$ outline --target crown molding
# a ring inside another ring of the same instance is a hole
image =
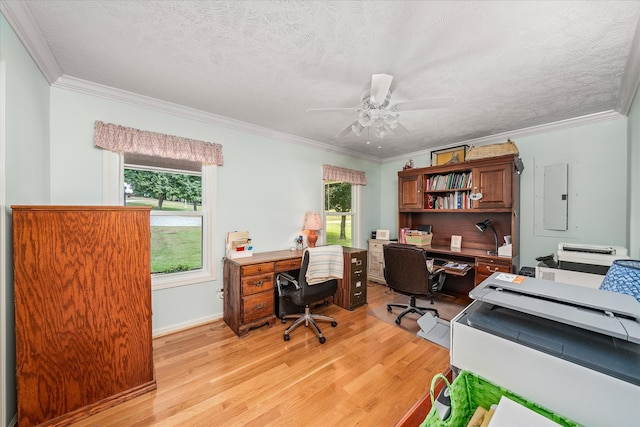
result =
[[[521,137],[538,134],[545,132],[582,126],[597,122],[623,118],[627,116],[613,110],[597,113],[540,125],[520,129],[482,137],[436,147],[430,149],[382,159],[381,163],[387,163],[400,160],[404,161],[409,157],[416,157],[422,155],[428,155],[435,149],[444,149],[461,145],[480,146],[495,143],[504,142],[508,139],[514,139]]]
[[[177,104],[118,89],[76,78],[63,75],[53,83],[52,87],[61,88],[103,98],[126,103],[174,115],[232,129],[317,149],[349,155],[380,163],[380,159],[313,140],[284,133],[260,126],[222,116]]]
[[[31,14],[26,4],[21,1],[0,0],[0,11],[4,16],[35,62],[43,74],[47,81],[51,84],[57,80],[62,74],[61,70],[32,15]]]

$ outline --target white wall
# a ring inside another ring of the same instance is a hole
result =
[[[627,118],[617,118],[565,129],[542,132],[532,135],[512,138],[518,147],[526,169],[521,176],[520,231],[520,266],[536,266],[535,257],[556,253],[558,242],[573,242],[614,245],[629,247],[628,209],[630,205],[627,154]],[[552,164],[556,162],[565,162],[569,164],[569,229],[565,231],[553,231],[541,230],[541,203],[536,197],[536,186],[540,187],[540,165]],[[381,217],[386,225],[393,230],[397,229],[397,173],[408,159],[412,158],[416,167],[430,166],[430,153],[418,153],[403,160],[385,163],[382,168],[382,196]],[[636,161],[635,170],[639,169]]]
[[[629,254],[632,259],[640,260],[640,103],[636,92],[636,96],[629,113],[628,120],[628,129],[629,143],[628,152],[629,180],[628,197],[630,201],[629,208],[628,222],[629,232]]]
[[[12,232],[9,206],[20,204],[48,204],[50,199],[48,182],[49,170],[49,85],[6,21],[4,16],[0,15],[0,59],[5,69],[5,87],[0,89],[5,102],[3,135],[0,136],[4,143],[5,157],[0,169],[4,176],[0,176],[0,191],[4,191],[4,197],[0,198],[0,203],[4,202],[5,206],[0,206],[0,215],[4,216],[2,223],[5,227],[0,234],[5,256],[5,268],[0,272],[3,276],[0,280],[0,312],[3,316],[0,320],[0,336],[2,340],[0,360],[4,366],[0,366],[0,408],[0,425],[5,426],[13,419],[17,412],[15,369],[16,365],[15,354],[14,312],[13,305]]]
[[[93,146],[94,122],[98,120],[146,130],[223,144],[224,165],[218,168],[216,215],[216,261],[218,268],[216,281],[153,292],[153,330],[156,335],[222,316],[223,305],[217,293],[223,287],[221,261],[224,254],[224,240],[226,232],[234,230],[249,230],[256,251],[287,249],[293,245],[292,239],[301,229],[304,213],[309,210],[320,210],[322,193],[322,163],[366,171],[368,184],[362,188],[362,237],[354,246],[366,248],[366,239],[370,230],[378,228],[379,208],[378,202],[380,175],[380,164],[337,153],[284,142],[275,139],[230,129],[125,103],[54,87],[51,91],[51,204],[102,204],[102,150]]]

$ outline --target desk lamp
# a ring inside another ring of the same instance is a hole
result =
[[[479,231],[484,232],[489,226],[493,232],[495,240],[495,250],[487,250],[487,254],[492,255],[497,255],[498,251],[498,239],[496,231],[492,224],[492,220],[488,219],[481,222],[475,224]]]
[[[303,230],[309,230],[308,239],[308,247],[314,248],[318,238],[316,231],[322,229],[322,220],[321,216],[319,212],[307,212],[305,215]]]

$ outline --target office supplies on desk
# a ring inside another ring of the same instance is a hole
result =
[[[226,249],[226,256],[233,259],[236,258],[242,258],[251,256],[253,253],[253,249],[248,231],[236,231],[232,232],[228,232],[225,245]]]

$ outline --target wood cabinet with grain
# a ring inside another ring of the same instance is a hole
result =
[[[13,226],[16,352],[18,425],[22,427],[37,425],[65,425],[156,388],[153,360],[152,337],[150,246],[150,208],[135,207],[73,206],[12,206]]]

